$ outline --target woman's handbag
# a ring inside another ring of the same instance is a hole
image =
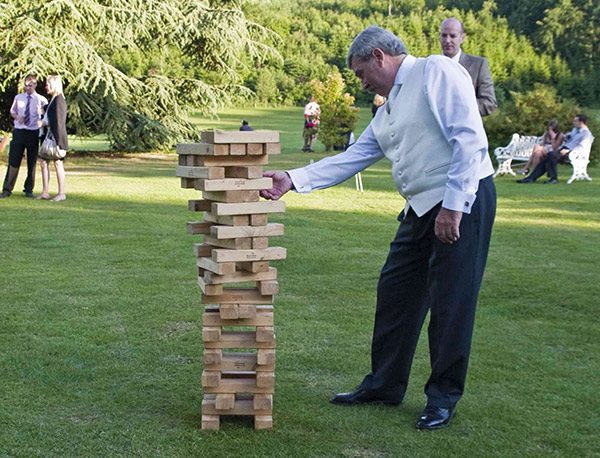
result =
[[[50,129],[49,128],[44,140],[42,143],[39,155],[43,159],[49,161],[53,161],[62,159],[66,156],[66,151],[59,148]]]

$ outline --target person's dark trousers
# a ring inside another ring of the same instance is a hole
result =
[[[546,161],[547,159],[547,168],[550,181],[551,180],[558,180],[557,165],[562,159],[566,159],[567,155],[563,155],[558,151],[551,151],[547,156]]]
[[[35,183],[35,169],[39,148],[39,130],[14,129],[9,152],[9,164],[3,185],[3,192],[8,192],[12,194],[25,150],[27,150],[27,176],[24,187],[24,193],[32,193]]]
[[[527,180],[535,181],[539,178],[547,171],[551,179],[550,173],[551,175],[550,168],[550,162],[551,164],[550,158],[553,152],[552,151],[540,162],[526,179]]]
[[[460,239],[452,245],[442,243],[434,234],[435,219],[441,207],[441,203],[420,218],[410,209],[406,215],[399,214],[400,226],[390,248],[387,260],[381,272],[377,292],[377,305],[372,345],[372,370],[361,383],[362,388],[387,399],[402,400],[406,391],[411,366],[420,331],[428,310],[431,310],[429,337],[431,375],[424,388],[429,404],[439,407],[451,407],[459,400],[464,390],[474,323],[476,303],[486,262],[496,207],[496,194],[492,176],[480,180],[476,199],[469,214],[463,214],[460,225]]]

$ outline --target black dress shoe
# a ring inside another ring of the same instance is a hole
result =
[[[399,400],[391,398],[383,397],[374,393],[361,388],[359,388],[354,391],[346,393],[338,393],[329,400],[332,404],[347,405],[374,404],[382,404],[395,406],[400,404]]]
[[[432,430],[444,428],[448,426],[455,413],[456,406],[444,408],[427,405],[425,408],[420,417],[416,423],[416,428],[422,430]]]
[[[11,196],[11,192],[7,191],[5,191],[0,194],[0,199],[2,199],[7,198]]]
[[[558,184],[558,180],[556,179],[551,179],[544,181],[544,184]]]
[[[522,179],[516,180],[517,183],[522,183],[520,184],[527,183],[532,183],[535,181],[530,178],[524,178]]]
[[[25,193],[25,197],[29,198],[33,198],[34,197],[33,193],[29,192],[30,193],[26,192]]]

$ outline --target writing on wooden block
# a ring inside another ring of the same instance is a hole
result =
[[[279,223],[270,223],[264,226],[222,226],[214,225],[211,229],[211,235],[219,239],[225,239],[245,237],[263,237],[280,236],[284,234],[284,225]]]
[[[218,216],[231,215],[248,215],[274,213],[280,213],[285,211],[285,202],[280,200],[275,201],[264,201],[256,202],[234,203],[227,203],[213,202],[211,212],[212,213]]]
[[[201,132],[201,138],[202,142],[218,144],[221,143],[245,143],[279,143],[280,139],[279,132],[275,131],[259,130],[250,131],[226,130],[211,130]]]
[[[182,165],[176,167],[176,176],[184,178],[193,178],[216,179],[221,179],[225,177],[225,169],[222,167],[200,167],[180,166]]]
[[[218,410],[233,410],[235,403],[235,394],[229,393],[223,393],[217,395],[215,399],[215,408]]]
[[[257,261],[264,261],[285,259],[286,255],[286,249],[282,247],[271,247],[263,250],[237,250],[215,249],[212,252],[212,259],[216,262],[234,262]]]
[[[221,156],[229,154],[229,145],[215,145],[211,143],[201,142],[202,143],[179,144],[176,145],[176,150],[177,154],[182,155],[192,155]]]
[[[220,202],[226,202],[230,203],[241,202],[258,202],[260,198],[259,191],[203,191],[203,198],[213,201]],[[212,211],[212,206],[210,206],[204,211]]]

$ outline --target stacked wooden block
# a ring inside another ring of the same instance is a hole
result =
[[[272,300],[278,291],[277,270],[269,265],[270,261],[285,259],[286,248],[269,246],[269,237],[283,235],[283,224],[268,223],[268,214],[284,212],[286,207],[282,201],[259,201],[259,190],[272,187],[272,178],[263,178],[263,166],[267,164],[269,154],[280,154],[279,133],[271,131],[208,131],[201,134],[201,143],[176,145],[179,161],[177,176],[181,177],[182,187],[202,191],[202,199],[189,200],[189,210],[203,213],[203,220],[188,222],[188,233],[204,235],[204,242],[194,244],[198,274],[198,283],[202,291],[204,354],[202,420],[202,429],[219,429],[221,416],[236,415],[254,416],[255,429],[272,429],[273,396],[275,383],[275,338]]]

